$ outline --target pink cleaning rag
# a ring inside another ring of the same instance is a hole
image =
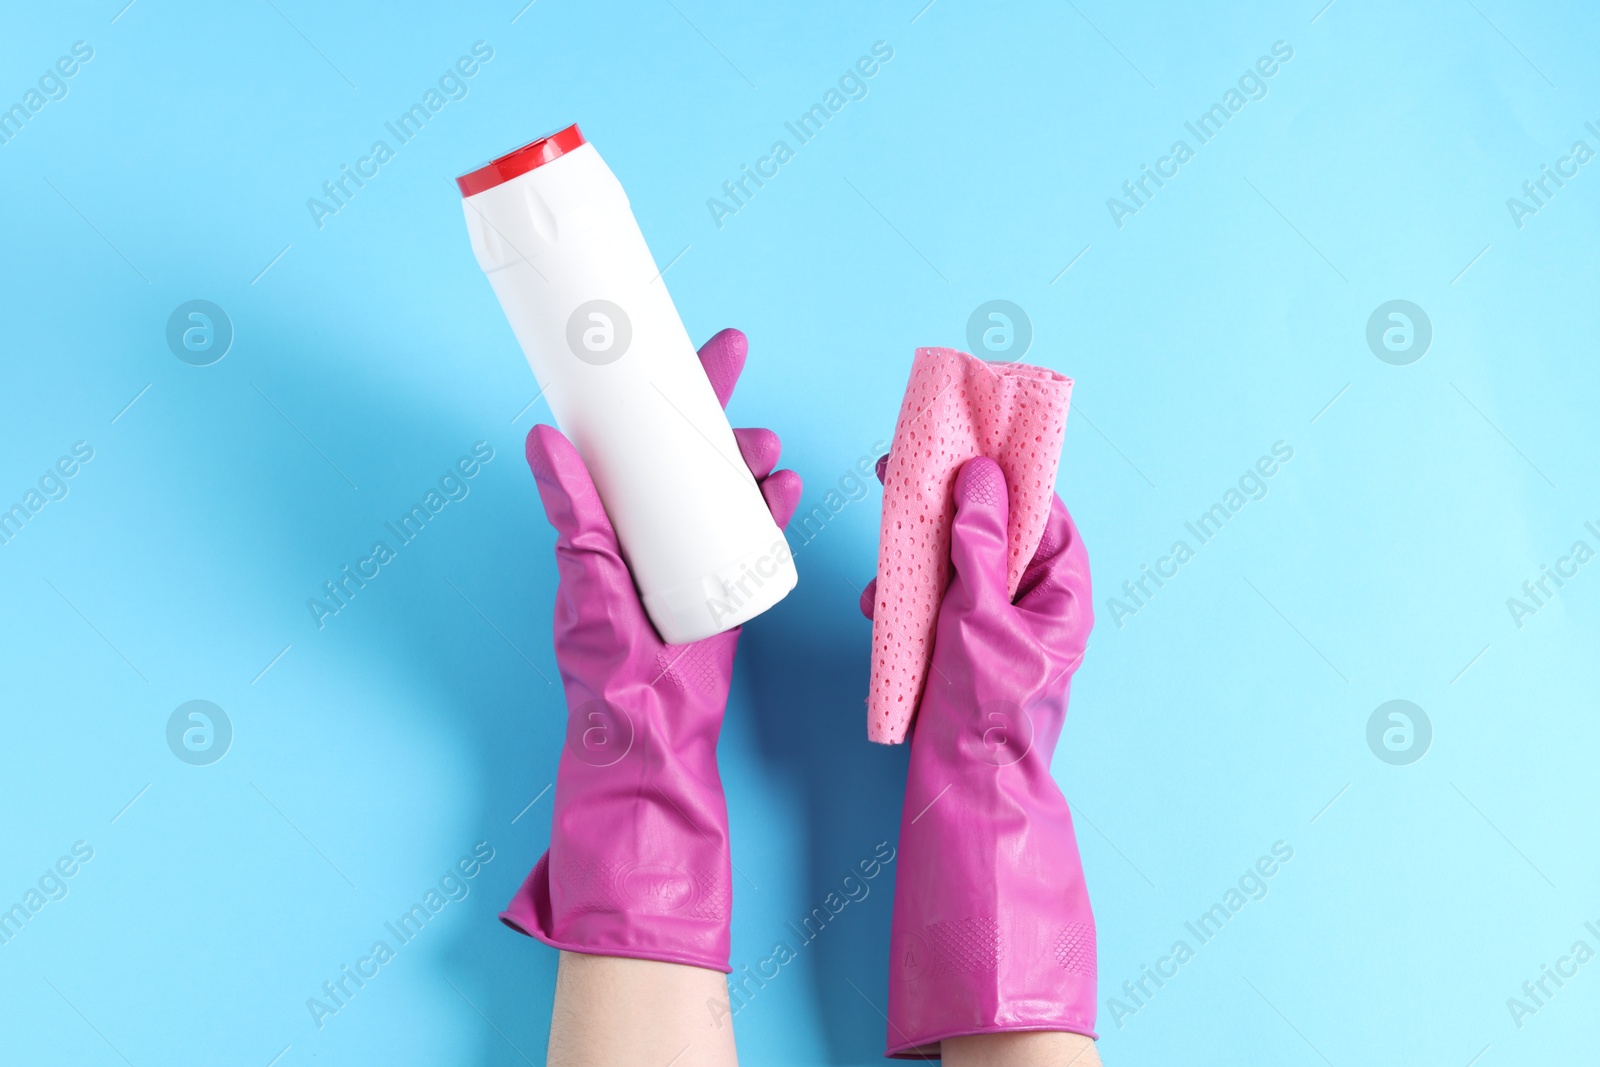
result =
[[[950,348],[917,349],[885,470],[868,710],[868,736],[873,742],[897,744],[906,738],[928,672],[939,606],[947,584],[955,477],[964,461],[980,455],[995,459],[1005,475],[1009,499],[1008,587],[1014,596],[1026,566],[1038,548],[1050,512],[1073,381],[1047,368],[1013,363],[989,363]]]

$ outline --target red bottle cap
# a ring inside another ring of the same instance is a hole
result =
[[[587,143],[578,126],[574,124],[541,137],[513,151],[494,159],[483,167],[458,177],[457,183],[463,197],[468,197],[495,187],[554,160]]]

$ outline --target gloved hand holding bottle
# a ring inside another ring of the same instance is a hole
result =
[[[559,575],[553,639],[568,709],[568,727],[556,777],[551,844],[501,917],[506,924],[561,950],[549,1063],[665,1063],[677,1056],[675,1067],[734,1062],[726,1008],[732,888],[726,807],[715,755],[730,684],[738,629],[679,646],[662,642],[645,611],[600,498],[578,452],[558,430],[541,424],[529,433],[526,452],[548,519],[556,529]],[[780,528],[788,522],[800,498],[801,480],[793,471],[774,471],[781,443],[769,429],[735,430],[740,451]],[[699,350],[700,361],[718,399],[725,406],[744,364],[748,342],[738,330],[723,330]]]

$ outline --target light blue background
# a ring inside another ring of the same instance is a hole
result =
[[[553,545],[520,453],[537,388],[470,253],[452,177],[483,159],[575,119],[621,178],[659,263],[696,339],[736,324],[753,340],[734,422],[775,426],[814,506],[891,429],[915,345],[963,345],[969,312],[993,297],[1020,303],[1036,331],[1029,357],[1077,380],[1059,485],[1091,550],[1099,618],[1054,767],[1074,808],[1100,930],[1102,1056],[1108,1064],[1544,1064],[1589,1060],[1600,1034],[1600,962],[1591,962],[1518,1028],[1505,1002],[1600,922],[1595,715],[1598,563],[1518,628],[1505,602],[1600,520],[1594,411],[1599,163],[1590,163],[1519,229],[1505,202],[1600,120],[1596,17],[1578,5],[1478,0],[1396,5],[893,2],[766,6],[689,0],[388,5],[76,1],[8,7],[0,37],[0,105],[10,106],[79,39],[95,56],[1,151],[0,506],[10,507],[80,439],[95,456],[0,552],[4,684],[0,702],[0,906],[9,906],[80,839],[95,855],[0,953],[0,1059],[7,1063],[541,1063],[556,956],[493,919],[545,845],[563,716],[550,644]],[[897,827],[906,753],[863,740],[868,638],[855,593],[875,567],[877,488],[799,550],[800,589],[745,633],[721,751],[736,853],[734,963],[753,963]],[[877,1063],[883,1042],[890,873],[737,1015],[739,1045],[750,1063]],[[320,632],[304,604],[479,439],[496,457],[400,558]],[[496,857],[424,932],[319,1031],[305,1003],[480,840]],[[321,230],[305,204],[480,39],[495,58]],[[1295,458],[1136,615],[1116,626],[1108,601],[1280,439]],[[1139,213],[1117,228],[1105,204],[1280,39],[1295,56]],[[737,215],[715,226],[706,203],[880,39],[895,56]],[[1295,858],[1164,986],[1117,1026],[1110,1001],[1279,840]],[[221,362],[194,368],[166,348],[168,314],[197,297],[225,307],[237,336]],[[224,760],[194,768],[167,749],[167,716],[191,698],[216,701],[236,730]],[[1419,363],[1389,366],[1364,341],[1372,309],[1397,297],[1425,308],[1435,339]],[[1435,734],[1421,761],[1392,767],[1367,748],[1368,715],[1397,697],[1424,707]]]

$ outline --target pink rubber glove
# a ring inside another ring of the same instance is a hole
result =
[[[554,619],[554,645],[568,705],[568,728],[557,774],[550,846],[502,914],[503,922],[556,948],[590,954],[650,959],[728,971],[731,886],[727,812],[715,756],[739,633],[736,629],[687,645],[666,645],[657,635],[642,606],[591,478],[571,442],[551,426],[535,425],[525,447],[548,519],[558,532],[556,552],[560,576]],[[802,482],[793,471],[772,471],[781,451],[778,437],[767,429],[735,430],[742,454],[780,527],[787,524],[799,500]],[[700,351],[701,362],[724,407],[746,360],[747,340],[740,331],[719,332]]]
[[[1054,501],[1040,546],[1025,570],[1013,604],[1007,586],[1007,490],[999,465],[983,457],[967,461],[956,478],[951,580],[940,606],[931,670],[913,728],[907,789],[899,841],[889,970],[888,1055],[908,1058],[912,1050],[935,1055],[943,1038],[1021,1030],[1069,1031],[1093,1037],[1096,1007],[1096,932],[1068,806],[1049,769],[1063,725],[1072,675],[1082,657],[1093,621],[1088,560],[1075,526],[1059,496]],[[862,597],[862,611],[871,617],[875,582]]]

